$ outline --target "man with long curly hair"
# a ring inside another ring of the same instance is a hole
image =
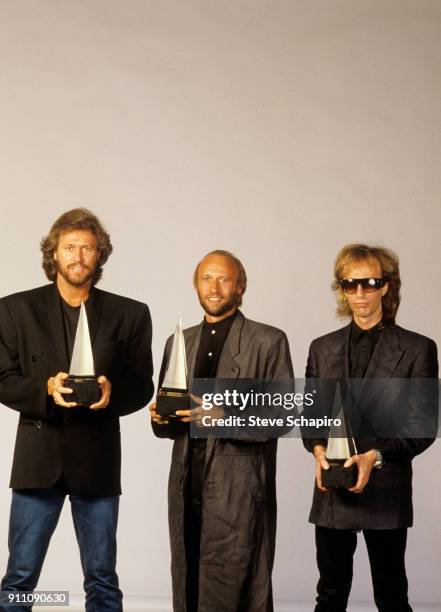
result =
[[[50,540],[58,521],[66,495],[70,496],[73,520],[83,568],[87,612],[122,612],[122,597],[116,572],[116,533],[119,501],[121,460],[119,417],[144,407],[152,395],[151,319],[147,306],[139,302],[100,290],[94,287],[101,277],[103,267],[112,251],[110,238],[97,217],[86,209],[78,208],[66,212],[55,221],[47,237],[42,240],[43,268],[51,284],[5,297],[0,300],[0,402],[20,413],[10,485],[13,490],[9,531],[9,562],[0,590],[4,593],[32,592],[36,587]],[[89,406],[81,406],[71,400],[67,377],[82,302],[85,306],[89,325],[96,373],[101,397]],[[17,604],[15,610],[31,610],[30,606]]]

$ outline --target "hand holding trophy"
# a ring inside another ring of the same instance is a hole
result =
[[[176,418],[176,411],[183,410],[188,410],[190,407],[190,396],[188,390],[187,365],[186,360],[185,341],[182,328],[181,316],[179,318],[174,335],[172,348],[164,379],[156,397],[156,413],[162,417],[169,418]]]
[[[93,356],[88,323],[86,310],[83,301],[81,305],[70,368],[69,375],[64,382],[65,387],[72,389],[73,393],[69,395],[69,400],[83,406],[90,406],[100,401],[101,395],[101,388],[95,376]]]
[[[347,460],[352,456],[356,454],[355,442],[353,437],[350,433],[350,428],[346,421],[341,396],[340,385],[337,384],[334,400],[333,413],[333,422],[330,429],[326,451],[326,461],[329,466],[328,469],[321,469],[321,485],[327,489],[332,488],[350,488],[354,486],[357,481],[357,468],[354,463],[348,467],[344,466]]]

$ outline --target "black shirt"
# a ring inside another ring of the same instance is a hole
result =
[[[352,378],[364,378],[378,339],[384,327],[382,322],[367,330],[362,330],[353,320],[351,326],[350,351],[350,373]]]
[[[65,341],[65,348],[69,363],[69,365],[72,357],[73,349],[79,317],[80,311],[80,306],[74,307],[68,304],[60,295],[60,299],[63,321]]]
[[[210,323],[204,320],[194,371],[193,378],[215,378],[220,357],[224,344],[237,314],[236,310],[232,315],[220,321],[214,323]]]
[[[215,323],[210,323],[204,320],[200,341],[196,358],[194,373],[194,378],[215,378],[221,353],[227,337],[238,312],[236,310],[232,315],[222,320]],[[199,505],[201,504],[203,476],[205,465],[206,438],[199,439],[190,437],[189,444],[189,483],[193,504]]]

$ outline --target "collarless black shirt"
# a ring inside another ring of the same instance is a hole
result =
[[[364,378],[377,342],[384,327],[382,322],[367,330],[362,330],[353,320],[351,324],[350,343],[350,372],[352,378]]]
[[[80,306],[74,307],[69,304],[59,295],[61,307],[64,331],[65,349],[69,365],[71,361],[79,317],[80,311]]]
[[[227,337],[238,312],[236,310],[232,315],[222,320],[215,323],[210,323],[204,320],[196,360],[193,378],[215,378],[221,353]]]

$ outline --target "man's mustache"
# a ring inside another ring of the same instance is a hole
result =
[[[68,269],[72,269],[78,267],[80,267],[86,270],[90,270],[90,268],[83,264],[79,263],[77,264],[70,264],[68,267]]]

